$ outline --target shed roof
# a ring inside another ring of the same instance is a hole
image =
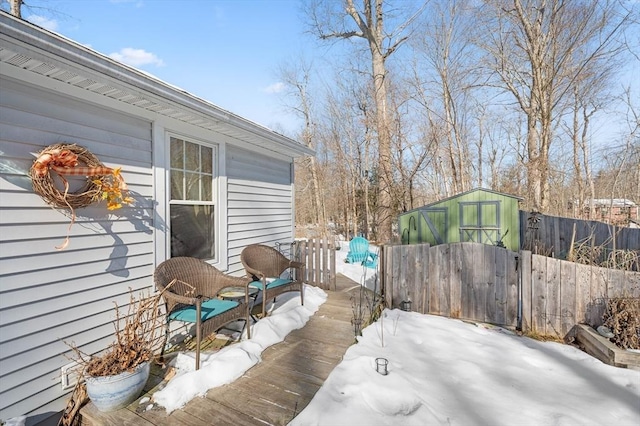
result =
[[[3,73],[10,73],[11,67],[15,67],[104,96],[108,97],[133,106],[223,134],[246,143],[292,157],[313,155],[315,151],[292,139],[223,109],[205,100],[139,70],[121,63],[76,42],[4,12],[0,10],[0,63]]]
[[[525,198],[521,197],[484,188],[475,188],[470,190],[460,193],[454,195],[446,198],[441,199],[409,211],[410,212],[430,207],[440,203],[448,201],[474,192],[481,191],[491,193],[502,196],[509,197],[515,199],[522,202]]]

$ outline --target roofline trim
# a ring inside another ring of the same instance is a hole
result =
[[[24,20],[17,19],[4,11],[0,11],[0,34],[4,42],[10,42],[5,36],[12,38],[15,45],[39,54],[41,60],[49,60],[57,58],[59,63],[68,66],[72,64],[81,66],[128,86],[155,96],[207,116],[214,120],[234,127],[259,137],[275,142],[300,155],[314,155],[315,151],[286,136],[280,134],[261,125],[239,116],[221,108],[212,103],[145,73],[137,69],[121,63],[74,41]],[[23,45],[15,44],[19,40]]]

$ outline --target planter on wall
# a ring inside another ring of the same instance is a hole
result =
[[[141,393],[147,381],[150,371],[150,362],[141,363],[133,372],[124,372],[113,376],[93,377],[85,377],[86,388],[90,399],[99,411],[105,412],[119,409],[125,407],[137,399]]]

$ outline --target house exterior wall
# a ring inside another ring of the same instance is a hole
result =
[[[0,154],[2,161],[0,172],[0,357],[0,419],[24,414],[43,415],[63,408],[69,392],[60,386],[60,368],[71,362],[61,354],[69,354],[69,348],[64,342],[72,342],[88,354],[105,348],[113,341],[113,301],[125,306],[129,299],[129,288],[137,291],[151,288],[154,263],[154,247],[152,223],[152,202],[151,125],[149,121],[79,101],[42,88],[3,78],[0,82]],[[136,200],[136,205],[109,216],[104,204],[77,209],[75,223],[69,231],[71,239],[68,248],[59,252],[53,248],[63,242],[69,229],[71,217],[53,209],[33,191],[30,179],[26,175],[34,159],[31,154],[60,141],[74,142],[86,147],[109,167],[123,166],[125,178]]]
[[[294,235],[294,220],[292,206],[294,198],[292,183],[293,164],[287,161],[275,159],[246,150],[229,146],[226,157],[228,206],[227,221],[228,219],[229,271],[241,275],[245,273],[239,257],[243,248],[250,244],[258,243],[272,246],[277,242],[292,242]]]
[[[156,80],[149,79],[71,43],[0,13],[0,274],[0,420],[27,414],[27,426],[51,417],[64,408],[71,390],[61,388],[60,368],[69,364],[73,355],[65,340],[89,354],[106,349],[113,340],[114,301],[126,309],[130,288],[135,291],[152,290],[154,267],[170,256],[169,203],[169,136],[177,136],[212,146],[217,153],[217,171],[214,181],[217,199],[217,259],[211,263],[224,272],[244,274],[238,256],[245,245],[254,242],[269,244],[293,239],[293,158],[313,152],[289,139],[242,119]],[[57,142],[77,143],[91,150],[107,167],[120,167],[136,204],[110,213],[103,202],[76,210],[76,223],[69,228],[71,215],[52,208],[34,192],[28,173],[35,157],[31,154]],[[70,245],[60,252],[54,248],[63,242],[69,229]],[[25,30],[17,39],[10,36],[11,31],[20,31]],[[64,59],[49,52],[58,49]],[[40,44],[51,50],[38,49]]]
[[[168,257],[167,201],[165,189],[169,135],[176,134],[210,144],[218,149],[218,193],[220,253],[216,267],[238,276],[244,273],[239,258],[242,248],[251,243],[273,244],[277,241],[293,241],[293,160],[270,152],[243,148],[226,136],[196,128],[162,117],[138,117],[92,103],[90,98],[82,100],[8,78],[2,78],[0,104],[0,148],[3,166],[0,175],[0,298],[0,376],[3,385],[0,391],[0,419],[26,414],[37,417],[63,409],[70,390],[61,389],[60,368],[71,362],[63,354],[71,355],[65,341],[72,342],[86,353],[101,351],[113,341],[114,301],[123,306],[129,301],[129,290],[153,290],[153,271],[156,264]],[[86,147],[109,167],[123,167],[123,174],[136,201],[134,208],[126,207],[109,216],[104,203],[76,210],[77,222],[71,227],[69,247],[61,252],[54,249],[66,236],[71,218],[51,208],[33,191],[30,179],[26,176],[34,158],[32,154],[49,145],[60,141],[74,142]]]
[[[591,200],[586,200],[582,207],[576,202],[570,204],[569,208],[573,211],[574,217],[586,220],[595,220],[619,226],[630,226],[633,222],[637,222],[640,218],[640,207],[635,202],[625,199],[595,199]]]

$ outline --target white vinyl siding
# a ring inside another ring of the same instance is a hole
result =
[[[66,405],[70,391],[61,389],[60,367],[70,364],[71,351],[64,341],[74,344],[88,354],[106,349],[113,341],[114,301],[124,307],[129,300],[129,291],[152,290],[154,266],[169,257],[169,136],[175,135],[216,147],[214,191],[216,213],[216,257],[214,267],[240,276],[244,273],[238,257],[246,244],[284,242],[293,239],[293,206],[292,159],[314,152],[293,140],[218,107],[194,95],[113,60],[72,41],[4,13],[0,17],[0,420],[26,414],[28,425],[53,419]],[[136,203],[111,213],[103,203],[76,210],[76,222],[70,230],[70,245],[63,251],[54,250],[66,238],[70,220],[69,211],[55,211],[34,193],[28,172],[34,160],[33,153],[57,142],[77,143],[88,148],[105,166],[120,167]]]
[[[260,243],[273,246],[277,242],[291,242],[294,236],[293,210],[292,163],[234,147],[227,147],[226,158],[228,213],[227,219],[228,223],[229,272],[243,273],[239,257],[243,247],[253,243]]]
[[[129,288],[138,291],[152,288],[153,259],[153,200],[151,162],[151,122],[8,79],[2,79],[0,102],[0,283],[0,419],[24,414],[35,415],[60,410],[66,402],[68,391],[63,391],[60,382],[60,368],[70,362],[63,354],[72,355],[64,341],[73,342],[86,353],[92,353],[106,348],[113,340],[114,301],[125,306],[129,299]],[[103,203],[76,210],[76,222],[71,228],[69,246],[61,252],[53,247],[63,243],[71,221],[68,211],[55,211],[34,192],[27,174],[34,159],[32,154],[49,145],[61,142],[76,143],[87,148],[109,167],[120,167],[136,204],[110,213]],[[39,402],[39,408],[34,408],[34,396]]]

